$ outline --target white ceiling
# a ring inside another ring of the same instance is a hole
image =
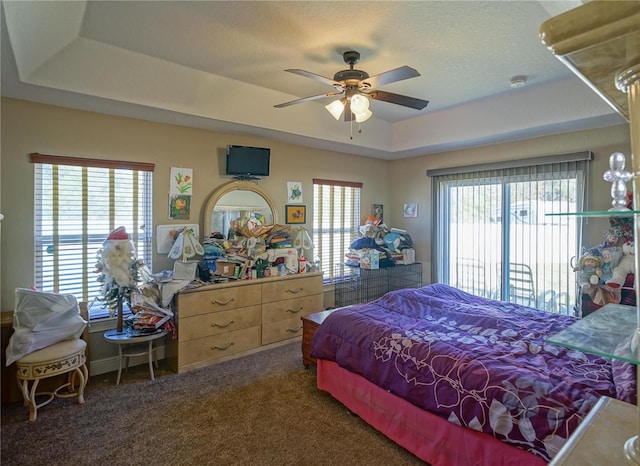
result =
[[[388,159],[393,159],[561,132],[625,123],[616,113],[542,46],[538,38],[539,25],[550,17],[579,5],[579,1],[208,1],[2,1],[1,92],[3,96],[206,129],[259,136],[303,145]],[[330,102],[329,98],[277,109],[276,104],[334,90],[327,84],[283,71],[293,67],[331,78],[338,71],[349,67],[341,59],[343,50],[359,50],[362,61],[355,67],[374,75],[406,64],[418,70],[422,76],[386,85],[381,89],[431,101],[422,111],[373,100],[373,117],[362,125],[361,134],[347,122],[334,120],[323,107]],[[526,75],[527,86],[513,89],[509,85],[512,76]]]

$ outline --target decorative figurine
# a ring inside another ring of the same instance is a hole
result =
[[[610,169],[604,173],[603,177],[605,181],[612,182],[611,195],[613,199],[612,204],[613,207],[608,210],[610,211],[624,211],[629,210],[627,207],[627,190],[626,183],[631,180],[633,176],[632,172],[624,171],[626,161],[624,153],[616,152],[611,155],[609,161]]]

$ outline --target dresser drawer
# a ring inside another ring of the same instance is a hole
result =
[[[261,303],[261,287],[259,283],[254,285],[230,287],[214,290],[209,290],[198,292],[183,293],[179,294],[177,299],[178,309],[180,319],[196,315],[248,306],[257,305]]]
[[[322,276],[310,276],[308,277],[291,279],[271,282],[262,284],[262,302],[265,303],[312,295],[322,293]]]
[[[209,313],[185,318],[181,318],[178,331],[178,338],[181,342],[238,330],[254,326],[259,326],[261,323],[261,309],[260,305],[252,306]]]
[[[302,335],[303,329],[302,321],[299,316],[288,319],[270,323],[262,324],[262,344],[264,345],[291,338]]]
[[[211,361],[226,356],[256,348],[261,345],[261,326],[247,328],[212,336],[178,343],[179,352],[178,357],[178,366],[180,367],[205,361]]]
[[[274,302],[262,304],[262,322],[266,323],[289,319],[293,317],[301,318],[304,315],[322,310],[323,302],[323,294],[318,294]]]

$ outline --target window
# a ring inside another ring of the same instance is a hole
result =
[[[319,260],[325,281],[331,281],[334,276],[335,266],[344,263],[344,256],[352,242],[358,237],[358,229],[360,225],[360,195],[362,184],[358,183],[326,180],[314,179],[314,202],[313,231],[314,251],[316,255],[314,260]]]
[[[124,226],[131,237],[138,257],[151,269],[152,251],[152,178],[153,164],[144,164],[31,154],[35,177],[34,235],[35,245],[35,285],[39,290],[72,294],[80,301],[90,302],[98,296],[100,289],[95,271],[96,253],[110,232],[120,226]]]
[[[571,258],[577,256],[581,240],[579,224],[580,220],[567,215],[547,215],[575,212],[583,210],[587,163],[592,157],[591,152],[521,161],[515,163],[429,171],[428,176],[434,176],[433,187],[434,211],[437,217],[434,246],[434,276],[436,281],[452,285],[476,295],[518,303],[554,312],[572,314],[576,296],[575,275],[572,270]]]

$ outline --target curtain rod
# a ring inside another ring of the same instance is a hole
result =
[[[437,169],[431,169],[426,171],[426,175],[431,177],[438,176],[467,173],[491,170],[514,168],[518,168],[556,163],[570,162],[590,160],[593,160],[593,151],[579,152],[523,159],[472,165]]]

